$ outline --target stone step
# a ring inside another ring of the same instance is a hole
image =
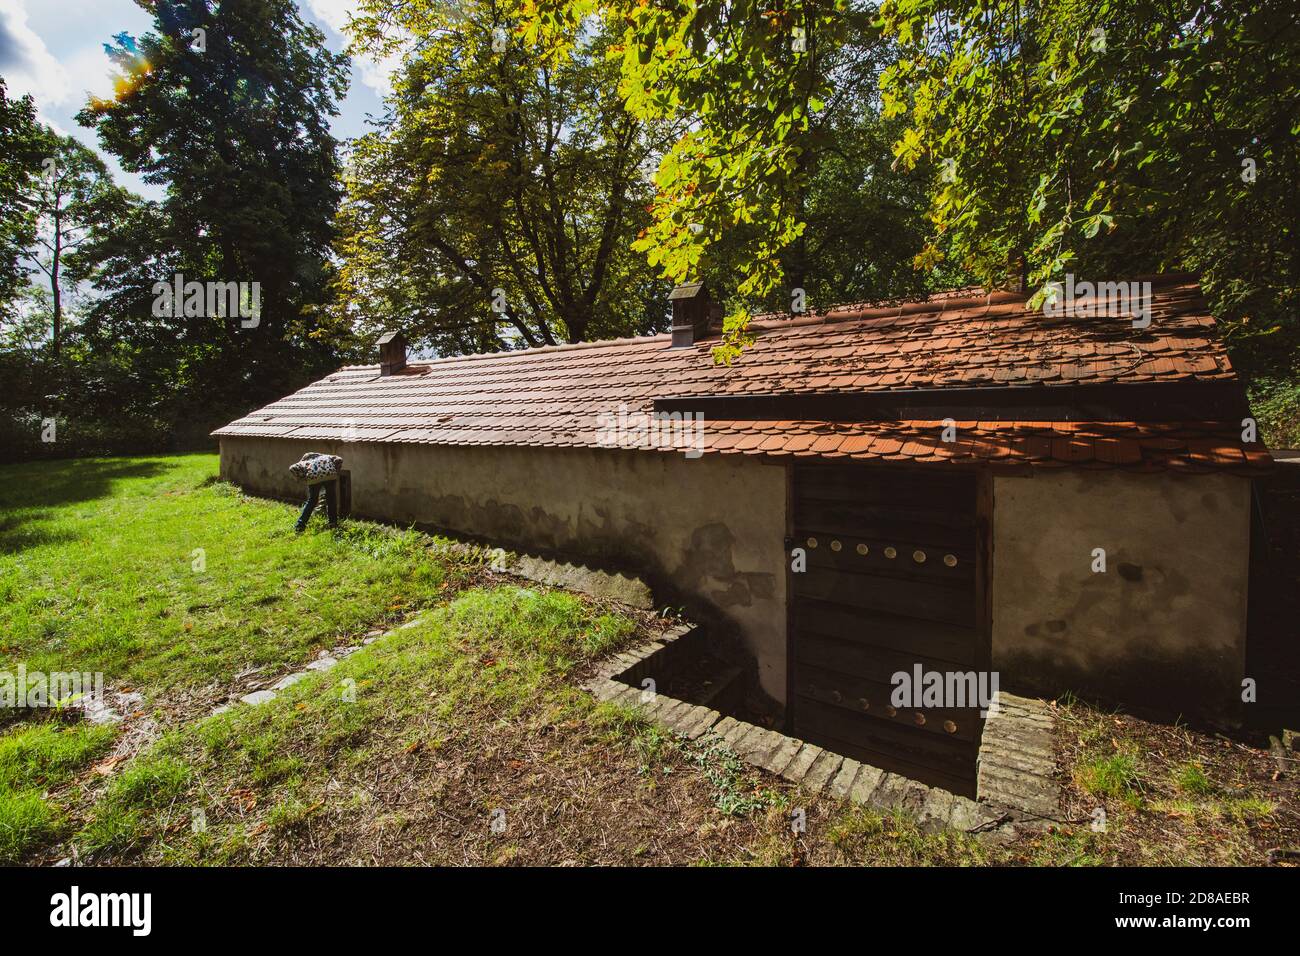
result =
[[[1001,694],[1001,707],[986,723],[979,753],[977,802],[829,751],[819,746],[725,715],[704,703],[686,702],[660,694],[644,695],[640,689],[610,678],[646,660],[650,655],[673,647],[675,640],[694,632],[683,627],[680,634],[666,634],[661,641],[607,659],[597,676],[584,685],[595,697],[633,708],[690,740],[708,736],[721,742],[748,763],[789,780],[813,794],[824,793],[836,799],[911,813],[923,829],[934,830],[944,827],[990,834],[993,838],[1008,839],[1019,825],[1038,826],[1033,818],[1059,815],[1059,784],[1052,776],[1056,770],[1053,739],[1054,717],[1043,702]],[[709,699],[720,699],[743,674],[739,667],[727,667],[711,689]]]
[[[813,762],[801,783],[803,787],[813,793],[819,793],[828,786],[838,772],[845,758],[824,749]]]
[[[712,684],[706,692],[700,696],[698,703],[708,706],[714,706],[719,699],[723,698],[743,679],[744,671],[738,666],[732,665],[725,668],[717,675]]]

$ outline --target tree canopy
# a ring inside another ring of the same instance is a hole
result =
[[[117,72],[115,95],[88,103],[78,118],[123,165],[163,191],[150,201],[115,186],[93,153],[41,127],[30,99],[0,98],[0,361],[10,373],[11,421],[53,407],[139,420],[150,435],[197,434],[369,350],[379,332],[396,329],[439,355],[583,341],[662,330],[671,284],[703,279],[727,304],[726,334],[713,353],[725,363],[742,354],[751,314],[911,296],[967,284],[1022,287],[1042,301],[1067,274],[1106,281],[1161,271],[1197,272],[1271,435],[1300,442],[1300,326],[1293,305],[1300,267],[1300,30],[1290,2],[1223,3],[1212,0],[656,0],[361,0],[350,28],[350,54],[397,58],[391,93],[369,133],[341,147],[331,132],[349,66],[290,0],[137,0],[154,21],[142,37],[119,33],[105,48]],[[175,277],[261,284],[261,320],[250,327],[229,316],[155,314],[155,283]]]
[[[395,325],[441,352],[476,351],[517,345],[545,345],[652,331],[664,322],[666,293],[631,243],[647,218],[644,208],[651,195],[644,172],[665,131],[628,113],[617,93],[617,66],[608,60],[609,38],[601,29],[572,35],[571,56],[553,63],[514,33],[495,0],[471,0],[457,9],[444,4],[367,0],[353,29],[354,48],[405,53],[384,117],[352,150],[339,244],[342,322],[367,335]]]
[[[909,121],[895,151],[904,166],[926,161],[949,172],[933,189],[931,212],[935,238],[926,255],[954,257],[980,280],[993,285],[1007,280],[1009,263],[1018,263],[1039,297],[1068,271],[1108,276],[1168,270],[1199,271],[1223,318],[1272,328],[1288,314],[1297,287],[1300,247],[1295,225],[1300,217],[1300,36],[1293,3],[1268,0],[1247,5],[1187,0],[1159,3],[1137,0],[947,3],[930,0],[885,0],[881,8],[882,26],[899,40],[902,55],[883,77],[888,112]]]
[[[1294,328],[1287,304],[1295,291],[1298,116],[1297,26],[1292,4],[1276,0],[1247,5],[1187,0],[1162,5],[1141,0],[885,0],[879,5],[848,0],[793,0],[779,4],[691,0],[682,4],[633,0],[517,0],[518,29],[557,58],[566,55],[566,33],[591,16],[621,27],[621,88],[634,115],[689,122],[657,170],[654,223],[637,245],[674,282],[707,272],[724,244],[731,245],[742,297],[763,299],[782,286],[815,219],[806,203],[827,147],[818,130],[868,50],[882,50],[883,128],[894,131],[895,189],[910,170],[925,178],[930,234],[912,263],[919,277],[970,277],[991,285],[1025,281],[1041,295],[1070,268],[1103,273],[1188,269],[1201,272],[1216,309],[1241,331]],[[747,311],[734,308],[724,359],[743,343]],[[836,190],[850,202],[862,196],[859,188]]]
[[[37,216],[30,202],[30,187],[40,173],[45,139],[42,127],[36,121],[34,104],[29,96],[10,100],[2,77],[0,77],[0,314],[9,312],[31,269],[23,260],[36,240]]]
[[[921,244],[919,207],[924,205],[924,182],[884,168],[888,128],[880,111],[876,80],[893,51],[877,26],[874,5],[848,0],[802,0],[781,4],[696,0],[686,3],[643,3],[636,0],[518,0],[514,12],[521,34],[559,61],[570,55],[569,35],[594,19],[619,32],[620,91],[630,112],[642,120],[681,124],[684,130],[662,157],[656,172],[651,224],[634,246],[673,283],[721,275],[721,286],[733,291],[724,340],[714,355],[729,362],[747,342],[746,329],[753,306],[789,308],[813,290],[832,299],[900,295],[929,288],[939,277],[910,269]],[[872,264],[865,269],[852,262],[855,255]]]
[[[116,75],[114,95],[88,101],[77,118],[124,167],[162,189],[162,198],[149,202],[114,185],[98,155],[34,122],[30,103],[4,101],[0,173],[20,188],[2,223],[12,245],[10,278],[42,269],[46,293],[22,288],[0,361],[12,371],[2,426],[31,452],[133,450],[206,442],[209,430],[336,367],[347,353],[318,334],[330,293],[335,216],[341,190],[339,148],[329,126],[347,86],[347,57],[330,51],[319,28],[304,21],[292,0],[137,0],[153,18],[153,28],[139,37],[120,32],[103,46]],[[186,282],[235,284],[242,308],[255,295],[261,307],[254,322],[222,309],[160,311],[157,287],[174,283],[179,275]],[[43,415],[64,420],[58,447],[45,450],[34,437]],[[46,348],[34,354],[31,334],[39,321],[51,328]],[[64,326],[67,296],[76,302],[75,320]],[[36,164],[19,165],[36,150]]]
[[[90,101],[77,117],[125,167],[165,190],[159,203],[135,203],[116,228],[97,236],[92,247],[101,264],[90,269],[102,294],[91,311],[86,329],[102,350],[120,346],[137,355],[142,341],[162,349],[157,358],[173,370],[166,404],[202,412],[195,427],[213,427],[232,411],[267,400],[334,364],[333,350],[312,336],[326,300],[334,217],[340,193],[338,147],[328,125],[347,86],[346,58],[327,49],[320,29],[303,21],[293,0],[159,0],[141,4],[154,15],[154,30],[140,37],[120,34],[104,47],[118,71],[114,98]],[[261,318],[252,326],[235,317],[154,315],[154,283],[171,281],[178,272],[188,280],[259,283]]]
[[[93,231],[103,232],[112,228],[128,201],[128,193],[113,182],[103,161],[95,152],[69,136],[50,135],[44,138],[47,155],[43,160],[44,172],[31,184],[30,203],[37,218],[35,261],[37,267],[45,276],[50,292],[50,341],[53,358],[60,357],[64,311],[62,280],[66,269],[74,280],[78,274],[78,253],[89,240]]]

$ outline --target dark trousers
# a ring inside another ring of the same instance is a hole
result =
[[[317,504],[322,488],[325,492],[325,502],[329,525],[334,526],[337,522],[338,498],[338,480],[329,481],[310,485],[307,498],[296,524],[296,530],[300,532],[304,530]]]

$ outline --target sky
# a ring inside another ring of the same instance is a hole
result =
[[[32,94],[40,119],[62,133],[71,134],[103,155],[118,182],[148,197],[160,198],[161,190],[122,170],[112,156],[99,149],[94,132],[78,126],[74,118],[90,94],[107,97],[112,95],[112,69],[102,46],[122,30],[137,36],[149,30],[153,19],[131,0],[0,0],[0,76],[4,77],[9,97]],[[366,131],[365,116],[379,113],[393,63],[354,60],[349,93],[332,125],[340,140],[357,136]],[[355,0],[297,0],[303,18],[323,28],[329,50],[342,51],[347,43],[342,33]]]

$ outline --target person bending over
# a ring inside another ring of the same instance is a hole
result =
[[[337,526],[339,489],[339,480],[343,460],[338,456],[316,453],[307,453],[290,468],[291,474],[308,485],[308,495],[295,526],[296,533],[302,533],[317,505],[322,489],[325,493],[326,511],[330,528]]]

